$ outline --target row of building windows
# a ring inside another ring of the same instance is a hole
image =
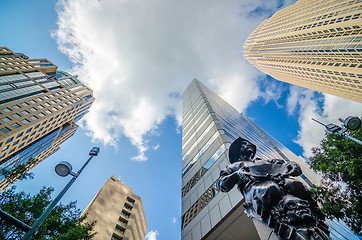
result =
[[[329,20],[317,22],[312,24],[304,25],[300,26],[299,24],[301,23],[295,23],[284,26],[282,27],[285,29],[289,27],[298,26],[298,27],[291,28],[291,29],[273,33],[273,35],[279,34],[296,31],[300,31],[301,30],[314,28],[322,26],[329,25],[342,22],[342,21],[346,21],[353,20],[357,19],[361,17],[361,15],[359,12],[358,14],[350,15],[338,18],[336,18]],[[339,15],[338,12],[335,12],[336,15],[335,16]],[[268,32],[273,32],[270,30],[268,30]],[[311,22],[312,21],[307,21],[307,23]],[[277,29],[281,29],[280,27]],[[344,12],[340,13],[343,14],[343,13]]]
[[[310,2],[299,2],[295,5],[289,8],[290,12],[298,8],[298,14],[290,15],[289,16],[288,20],[301,24],[325,19],[331,17],[350,12],[357,11],[358,6],[350,8],[346,8],[352,5],[356,5],[361,2],[360,0],[345,2],[344,3],[339,0],[332,2],[320,2],[316,1],[312,7]],[[278,22],[279,24],[288,18],[283,14],[276,14],[273,23],[273,28]],[[330,12],[332,11],[341,9],[344,8],[344,10],[335,12]],[[323,14],[327,12],[329,14]],[[282,10],[287,10],[287,8]]]
[[[205,107],[203,108],[201,108],[190,121],[189,124],[188,123],[184,129],[183,127],[183,136],[182,140],[188,139],[195,131],[199,131],[193,126],[200,126],[205,120],[209,112],[207,108]]]
[[[184,197],[192,188],[206,173],[213,165],[226,150],[225,146],[223,145],[221,145],[216,151],[209,159],[209,160],[205,162],[205,163],[200,169],[188,182],[182,189],[182,197]],[[192,167],[191,165],[190,168]]]
[[[279,24],[289,19],[295,21],[309,19],[309,18],[313,21],[319,21],[317,20],[328,18],[329,14],[322,15],[325,13],[330,13],[331,11],[341,9],[352,5],[356,5],[362,1],[360,0],[356,0],[348,1],[342,0],[327,1],[319,2],[321,1],[314,1],[312,6],[309,1],[299,1],[295,4],[283,9],[277,13],[273,19],[273,25]],[[290,14],[288,19],[285,15],[288,13],[296,12],[296,9],[298,14]],[[349,11],[355,11],[353,9]],[[347,11],[343,12],[346,13]],[[349,10],[349,8],[346,9]]]
[[[289,66],[273,64],[260,64],[260,67],[263,68],[263,71],[267,71],[271,73],[276,72],[282,73],[285,72],[289,72],[283,74],[287,74],[287,75],[291,73],[295,74],[299,74],[300,76],[304,76],[308,78],[310,76],[315,76],[319,78],[321,79],[319,80],[327,80],[329,79],[334,80],[340,82],[350,83],[352,87],[357,87],[361,84],[362,80],[362,74],[349,73],[338,71],[325,70],[321,69],[317,69],[305,67],[301,67]]]
[[[76,115],[82,112],[87,110],[85,109],[78,108],[83,105],[77,105],[74,109],[75,110],[71,111],[72,109],[68,109],[67,111],[50,118],[49,120],[46,120],[41,123],[37,124],[34,128],[30,128],[19,133],[17,136],[18,137],[22,136],[24,134],[23,140],[20,142],[13,137],[9,138],[5,144],[6,144],[3,149],[2,152],[6,151],[9,147],[11,143],[7,144],[8,143],[14,139],[14,143],[12,143],[12,146],[18,144],[17,148],[21,148],[24,144],[25,142],[29,142],[36,139],[41,136],[42,136],[49,131],[56,128],[58,125],[63,123],[71,119]],[[9,127],[4,127],[0,129],[1,132],[5,133],[10,131]],[[10,153],[17,149],[11,148],[8,153]],[[4,157],[5,153],[0,154],[0,158]],[[18,124],[20,128],[20,124],[16,123],[15,123],[11,125]],[[33,139],[32,136],[36,134],[37,132],[37,134]],[[88,103],[87,105],[88,109],[90,106]],[[0,146],[4,144],[0,143]],[[28,138],[28,140],[24,139]],[[43,125],[48,124],[45,126]],[[30,131],[33,130],[32,132]]]
[[[202,135],[194,140],[194,141],[191,147],[186,151],[182,157],[182,162],[187,162],[192,159],[193,160],[189,162],[194,162],[199,158],[200,158],[203,152],[204,151],[200,151],[204,149],[206,150],[216,138],[217,132],[218,133],[213,122],[211,122],[206,130],[202,132]],[[195,151],[198,151],[199,155],[197,153],[195,157]]]
[[[182,229],[186,227],[200,212],[201,210],[207,206],[207,205],[220,191],[217,186],[217,182],[214,182],[202,195],[185,213],[182,217]]]
[[[127,226],[128,222],[128,220],[125,220],[130,218],[131,214],[129,211],[132,211],[135,200],[129,197],[129,196],[126,198],[126,202],[123,207],[128,210],[127,212],[126,210],[122,209],[121,214],[121,215],[118,220],[118,222],[115,227],[115,231],[117,232],[112,234],[111,240],[119,240],[123,239],[122,237],[117,234],[124,235],[126,230],[125,227]]]
[[[354,20],[361,16],[359,14],[344,16],[340,18],[336,18],[331,20],[319,22],[307,25],[309,23],[323,19],[329,18],[340,15],[350,13],[355,11],[359,11],[362,9],[362,5],[354,6],[362,1],[358,0],[355,2],[351,1],[349,6],[354,5],[350,7],[343,10],[335,11],[341,8],[346,7],[346,3],[343,3],[334,7],[334,8],[323,9],[323,7],[316,5],[314,9],[309,6],[304,10],[309,12],[305,15],[301,14],[303,7],[298,5],[298,2],[286,8],[292,11],[297,11],[299,14],[288,14],[284,11],[279,11],[276,15],[269,19],[268,18],[267,27],[260,26],[252,36],[254,38],[260,38],[269,37],[290,32],[295,31],[316,27],[324,25],[337,23],[343,21]],[[278,18],[280,15],[284,20]],[[298,17],[293,20],[293,16]],[[329,14],[321,15],[325,13]],[[302,24],[306,24],[302,26]]]
[[[264,52],[280,50],[282,51],[289,50],[289,52],[293,50],[313,50],[320,49],[320,50],[328,48],[328,49],[332,49],[332,47],[337,46],[337,48],[345,48],[352,49],[356,49],[360,50],[360,46],[358,44],[362,42],[362,37],[341,37],[337,38],[332,38],[313,40],[294,40],[293,42],[275,43],[271,42],[266,44],[263,42],[254,45],[250,51],[255,49],[259,52]]]

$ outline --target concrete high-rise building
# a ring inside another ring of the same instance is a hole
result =
[[[257,152],[256,157],[264,159],[282,159],[296,162],[301,166],[303,173],[298,180],[310,186],[318,184],[321,177],[313,172],[305,162],[255,124],[243,114],[239,112],[195,78],[183,94],[182,143],[182,222],[181,226],[182,240],[201,240],[266,239],[269,235],[271,230],[263,227],[246,216],[243,207],[244,200],[242,195],[235,186],[229,193],[220,192],[216,185],[221,170],[229,164],[228,157],[229,145],[240,136],[257,145]],[[338,236],[331,239],[355,239],[350,237],[350,231],[339,226],[338,230],[331,231],[333,236]]]
[[[113,240],[145,240],[147,225],[142,203],[140,197],[134,193],[132,189],[127,186],[121,181],[117,180],[115,176],[111,176],[106,182],[87,207],[82,215],[87,214],[86,221],[91,222],[96,221],[94,229],[97,233],[94,238],[96,240],[112,239]]]
[[[4,172],[11,172],[20,165],[24,165],[27,172],[47,157],[59,149],[59,145],[74,134],[78,126],[74,123],[87,113],[94,100],[92,90],[77,80],[76,76],[72,76],[66,72],[56,71],[58,67],[46,59],[30,59],[22,53],[15,53],[5,47],[0,47],[0,168],[1,172],[0,181],[0,192],[17,180],[17,176],[11,179],[5,178]]]
[[[362,6],[360,0],[298,0],[297,2],[277,12],[271,17],[258,26],[256,30],[250,35],[244,46],[244,55],[256,68],[278,80],[356,101],[362,102],[362,18]]]

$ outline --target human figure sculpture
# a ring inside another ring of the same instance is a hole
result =
[[[258,158],[254,159],[256,152],[256,146],[247,140],[240,137],[232,143],[229,150],[229,160],[231,164],[221,171],[218,183],[219,188],[223,192],[229,192],[235,185],[245,198],[245,202],[244,206],[246,214],[268,224],[281,237],[287,239],[328,239],[328,231],[323,222],[324,217],[317,205],[312,193],[303,183],[293,178],[302,175],[301,167],[296,162],[289,162],[280,159],[264,160]],[[307,229],[312,229],[316,233],[309,238],[300,237],[306,235],[304,230],[300,235],[297,229]],[[314,230],[320,225],[321,230]]]

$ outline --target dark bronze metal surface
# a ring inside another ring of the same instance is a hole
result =
[[[258,158],[253,160],[256,153],[256,146],[247,140],[240,137],[231,144],[229,151],[229,160],[231,164],[221,171],[218,183],[219,189],[223,192],[229,192],[235,185],[245,198],[245,212],[248,216],[268,224],[281,239],[310,240],[322,240],[329,239],[328,227],[323,223],[324,217],[317,204],[311,191],[301,182],[294,178],[302,174],[300,166],[294,162],[289,162],[279,159],[263,160]]]

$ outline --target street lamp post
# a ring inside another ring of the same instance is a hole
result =
[[[84,164],[80,170],[76,173],[71,172],[72,168],[70,164],[70,163],[64,161],[59,163],[55,168],[55,170],[57,174],[64,177],[70,174],[73,177],[53,201],[52,201],[44,212],[33,225],[29,231],[27,233],[22,239],[23,240],[28,240],[40,226],[50,213],[65,193],[70,187],[81,173],[83,170],[94,156],[97,156],[100,150],[99,147],[93,147],[91,151],[89,153],[90,157],[89,158]]]
[[[345,133],[347,130],[351,130],[353,131],[359,129],[361,126],[361,119],[357,117],[350,116],[346,118],[343,123],[343,127],[337,126],[338,125],[332,123],[328,124],[327,125],[313,118],[311,119],[318,123],[322,125],[326,128],[328,132],[335,133],[340,134],[338,135],[344,136],[349,139],[361,145],[362,145],[362,141],[360,141],[360,140],[350,136]]]

